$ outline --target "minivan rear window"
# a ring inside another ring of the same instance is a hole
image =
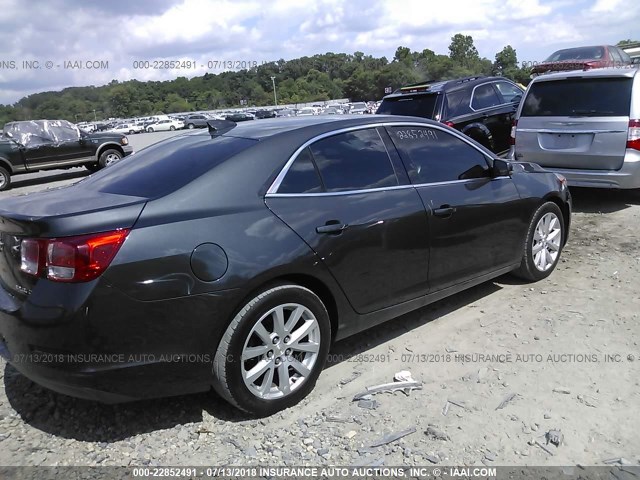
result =
[[[381,114],[416,116],[432,119],[434,114],[437,98],[437,94],[421,94],[413,96],[406,96],[384,99],[381,104],[376,113]]]
[[[602,116],[629,116],[632,85],[632,78],[622,77],[624,78],[578,78],[562,80],[534,82],[524,100],[521,117],[541,116],[585,116],[589,117]]]
[[[84,186],[101,192],[142,197],[151,199],[163,196],[175,191],[231,158],[238,153],[256,144],[257,140],[235,137],[219,136],[213,137],[200,134],[174,137],[151,146],[121,160],[116,163],[93,174],[81,181]]]

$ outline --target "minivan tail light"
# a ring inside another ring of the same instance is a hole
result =
[[[21,243],[21,270],[26,273],[38,276],[46,276],[49,280],[61,282],[85,282],[95,279],[104,272],[114,258],[129,232],[124,229],[95,234],[47,239],[23,239]]]
[[[631,119],[629,122],[628,135],[627,144],[627,148],[631,149],[640,150],[640,119]]]
[[[510,145],[515,145],[516,141],[516,134],[517,124],[517,120],[513,120],[510,134]]]

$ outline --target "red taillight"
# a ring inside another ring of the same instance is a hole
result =
[[[596,62],[585,62],[583,65],[583,70],[587,70],[598,67],[598,63]]]
[[[442,122],[446,125],[453,128],[456,125],[453,122],[449,121],[444,121],[446,122]]]
[[[638,150],[640,150],[640,119],[633,119],[629,121],[628,135],[627,144],[627,148]]]
[[[130,230],[117,230],[103,233],[69,237],[46,239],[24,239],[21,243],[21,270],[26,273],[39,276],[45,276],[50,280],[64,282],[83,282],[95,279],[109,266]]]
[[[510,145],[515,145],[516,141],[516,134],[517,124],[517,120],[513,120],[510,134]]]

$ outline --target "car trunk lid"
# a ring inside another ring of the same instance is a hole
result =
[[[144,198],[91,191],[87,189],[77,188],[68,191],[63,188],[3,200],[0,211],[0,297],[25,298],[40,278],[21,271],[21,251],[24,239],[58,238],[132,228],[148,200]]]

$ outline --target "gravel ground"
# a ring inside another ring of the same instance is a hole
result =
[[[640,464],[640,420],[636,412],[640,403],[639,284],[640,244],[637,234],[640,223],[640,193],[575,190],[575,211],[570,240],[557,269],[549,278],[536,284],[522,284],[507,275],[336,344],[313,393],[297,406],[267,419],[253,419],[235,410],[211,393],[118,405],[104,405],[63,396],[37,386],[0,360],[0,465],[426,465],[432,463],[454,465],[600,465],[609,458],[623,458],[622,463]],[[369,386],[393,381],[394,373],[407,369],[423,388],[405,393],[380,393],[361,406],[351,398]],[[556,430],[561,438],[557,446],[546,438]],[[395,441],[388,434],[406,434]]]

